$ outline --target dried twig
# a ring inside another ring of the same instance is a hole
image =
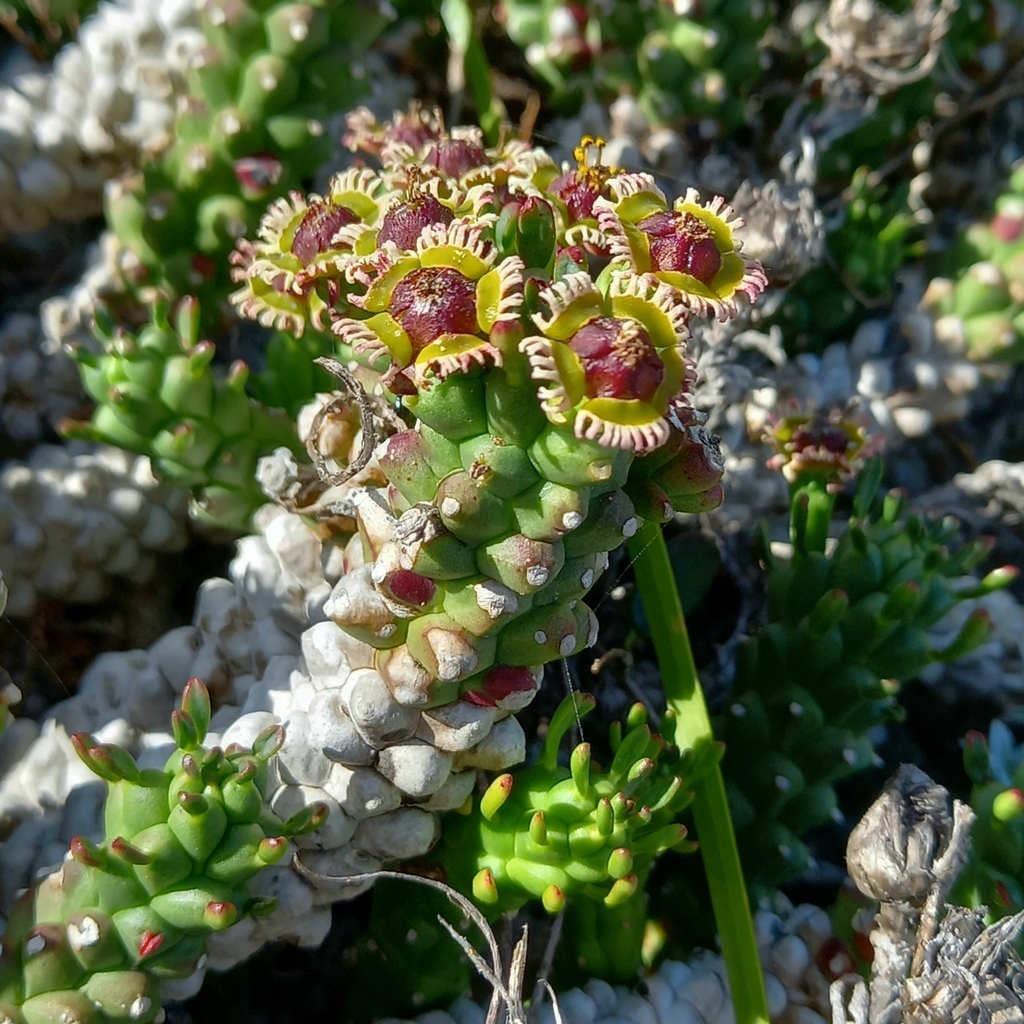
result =
[[[832,0],[826,17],[816,23],[816,33],[829,49],[829,57],[815,73],[822,76],[836,70],[859,77],[876,93],[889,92],[927,77],[938,60],[954,13],[959,5],[959,0],[942,0],[937,8],[931,0],[915,0],[911,9],[903,14],[895,14],[879,5],[861,0]]]
[[[314,418],[306,443],[307,450],[320,478],[331,486],[344,483],[365,468],[372,458],[377,436],[373,405],[365,390],[351,371],[338,360],[326,355],[313,360],[340,380],[355,402],[358,409],[362,431],[362,443],[359,455],[346,467],[335,474],[327,469],[325,460],[317,448],[317,437],[325,419],[344,402],[344,396],[336,397],[319,409]]]
[[[564,924],[564,909],[554,918],[549,933],[545,951],[538,972],[537,978],[531,999],[531,1008],[535,1012],[541,1001],[545,990],[552,992],[547,980],[551,972],[554,960],[561,937]]]
[[[501,1010],[504,1004],[507,1024],[528,1024],[522,996],[528,948],[528,926],[524,924],[513,950],[507,978],[503,978],[502,957],[497,939],[489,923],[477,907],[456,890],[443,882],[423,875],[384,870],[349,876],[334,876],[312,871],[302,863],[301,854],[297,853],[292,865],[300,876],[312,881],[342,881],[352,884],[375,881],[382,878],[404,880],[424,885],[443,893],[452,904],[470,919],[487,941],[491,959],[490,965],[465,938],[442,916],[438,915],[438,921],[463,950],[475,968],[493,989],[485,1024],[498,1024]],[[543,983],[550,995],[555,1009],[556,1024],[563,1024],[556,995],[544,978]]]

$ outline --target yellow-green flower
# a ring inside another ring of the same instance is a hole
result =
[[[417,386],[428,374],[443,378],[454,372],[466,372],[473,364],[502,366],[501,325],[517,323],[522,299],[523,265],[519,257],[508,257],[497,264],[497,248],[484,237],[491,220],[457,218],[447,225],[435,224],[421,231],[414,251],[402,250],[390,240],[368,257],[351,261],[346,266],[346,280],[364,289],[361,294],[349,294],[349,301],[369,315],[366,319],[339,317],[331,329],[358,353],[374,360],[385,355],[391,362],[390,379],[404,371]]]
[[[855,475],[867,458],[878,453],[884,443],[884,435],[867,433],[864,414],[858,415],[854,405],[844,409],[819,410],[793,399],[781,404],[765,431],[765,439],[777,450],[768,463],[770,468],[780,470],[791,485],[809,477],[818,477],[837,485],[840,480]]]
[[[348,170],[332,177],[327,197],[294,191],[272,203],[260,223],[257,241],[240,243],[234,256],[235,276],[244,286],[230,297],[242,315],[265,322],[285,320],[293,330],[296,317],[305,309],[300,334],[307,315],[317,329],[325,329],[325,313],[338,300],[342,266],[350,256],[371,253],[377,242],[373,226],[394,199],[381,177],[365,168]],[[316,286],[325,281],[323,293],[317,292]]]
[[[650,174],[632,173],[615,176],[606,183],[612,198],[599,198],[594,204],[600,226],[607,239],[614,258],[628,263],[637,274],[653,274],[658,280],[676,289],[689,309],[698,316],[716,316],[723,321],[737,312],[737,296],[742,293],[753,303],[768,284],[761,265],[741,254],[741,243],[735,235],[744,223],[720,196],[702,204],[696,190],[691,188],[671,208]]]
[[[606,296],[599,291],[587,273],[580,272],[569,275],[540,292],[549,314],[535,314],[533,320],[542,333],[524,339],[519,347],[527,356],[545,415],[556,425],[572,424],[576,436],[605,445],[643,453],[664,444],[668,437],[670,409],[683,403],[693,375],[685,357],[686,311],[673,289],[652,279],[623,274],[614,274]]]

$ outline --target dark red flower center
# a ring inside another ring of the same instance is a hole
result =
[[[846,432],[839,427],[831,425],[817,426],[808,423],[807,427],[799,427],[793,432],[792,443],[794,450],[800,452],[810,449],[822,449],[827,452],[840,455],[845,454],[850,446],[850,439]]]
[[[416,352],[446,334],[476,334],[478,330],[475,283],[465,277],[457,270],[447,267],[416,269],[397,283],[392,292],[390,311],[406,331]]]
[[[565,203],[572,222],[575,223],[594,218],[593,208],[595,201],[603,195],[604,177],[599,173],[594,173],[595,168],[580,168],[560,176],[550,183],[547,190]]]
[[[392,241],[401,249],[413,250],[423,229],[434,224],[450,225],[454,216],[453,211],[431,195],[418,192],[406,200],[392,207],[382,218],[378,235],[378,246],[387,241]]]
[[[307,210],[294,234],[291,250],[306,266],[320,254],[328,250],[335,234],[341,227],[359,221],[359,216],[347,207],[326,202],[316,202]]]
[[[648,237],[652,270],[680,272],[690,275],[709,287],[722,264],[722,257],[711,229],[699,218],[693,214],[667,211],[645,218],[637,226]]]
[[[417,117],[404,117],[388,129],[387,137],[407,144],[416,152],[427,142],[436,137],[436,133],[432,128]]]
[[[423,160],[424,165],[438,168],[447,175],[458,178],[471,170],[487,163],[487,156],[482,148],[466,140],[444,139],[431,146]]]
[[[579,330],[568,343],[582,363],[586,378],[586,393],[589,398],[637,399],[650,402],[664,379],[664,365],[644,328],[635,320],[600,317],[592,320]]]

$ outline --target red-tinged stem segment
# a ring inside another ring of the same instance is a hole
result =
[[[663,677],[668,706],[676,713],[673,735],[665,737],[683,749],[693,748],[699,763],[711,764],[694,785],[694,817],[731,990],[736,1024],[769,1024],[768,1008],[749,904],[724,784],[717,757],[709,756],[715,738],[696,668],[665,542],[659,524],[646,522],[629,541],[629,549]]]

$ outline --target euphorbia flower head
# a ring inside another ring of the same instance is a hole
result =
[[[650,174],[630,173],[610,178],[607,184],[612,199],[600,198],[594,204],[600,226],[606,236],[613,257],[629,266],[637,274],[650,274],[677,290],[689,310],[700,316],[716,316],[723,321],[737,312],[737,295],[744,294],[753,303],[767,285],[767,279],[760,265],[740,253],[741,245],[735,234],[743,223],[721,197],[715,197],[705,205],[692,187],[672,207]]]
[[[235,279],[244,285],[230,297],[243,316],[301,334],[305,324],[304,309],[318,329],[325,329],[324,317],[336,294],[340,268],[348,257],[374,251],[376,233],[371,230],[388,204],[389,190],[379,175],[366,169],[353,169],[334,176],[326,196],[294,192],[272,203],[260,224],[256,242],[241,242],[234,255]],[[324,295],[314,295],[315,285],[332,277]]]
[[[524,339],[520,347],[529,359],[532,376],[543,384],[538,392],[545,415],[556,425],[572,424],[577,437],[598,441],[602,445],[643,452],[663,444],[669,435],[668,410],[683,399],[692,373],[685,360],[686,310],[669,287],[631,275],[613,275],[605,296],[585,272],[575,272],[541,291],[541,299],[550,312],[534,315],[533,320],[542,333]]]
[[[467,370],[475,363],[502,366],[503,353],[499,343],[490,339],[497,325],[517,322],[522,296],[522,261],[513,255],[496,264],[497,249],[484,235],[491,222],[486,218],[459,218],[447,225],[438,224],[421,231],[414,252],[400,250],[393,242],[387,242],[370,257],[350,262],[345,271],[349,281],[366,289],[349,301],[371,315],[367,319],[339,318],[331,329],[358,352],[374,359],[385,355],[391,362],[391,377],[409,367],[417,384],[430,372],[442,379],[452,373]]]
[[[865,460],[878,452],[884,443],[884,435],[869,435],[861,417],[857,416],[855,408],[821,410],[805,407],[794,399],[783,404],[777,413],[770,417],[770,424],[765,433],[765,439],[777,450],[768,463],[770,468],[780,470],[792,486],[812,477],[823,478],[832,485],[857,473]]]
[[[379,157],[386,145],[397,142],[403,143],[416,150],[439,136],[442,126],[439,111],[426,109],[417,101],[413,101],[407,112],[397,111],[391,121],[381,124],[368,107],[360,107],[347,116],[347,129],[342,139],[343,143],[350,151]]]
[[[595,204],[599,198],[611,199],[608,181],[617,173],[616,169],[602,163],[602,152],[606,144],[602,138],[584,136],[573,152],[578,166],[571,168],[567,163],[560,169],[548,155],[540,150],[533,150],[521,156],[513,183],[519,187],[537,189],[556,206],[560,221],[559,243],[564,246],[581,246],[594,255],[609,256],[611,251],[598,222]]]
[[[609,255],[609,250],[598,224],[595,206],[598,199],[609,198],[608,181],[616,173],[615,168],[602,164],[602,155],[606,140],[584,136],[574,152],[577,167],[560,175],[548,184],[547,191],[562,202],[566,218],[565,240],[568,245],[581,244],[597,255]]]
[[[371,156],[380,161],[384,173],[395,187],[403,188],[417,178],[433,178],[442,183],[442,188],[454,186],[466,189],[485,184],[491,185],[501,204],[507,199],[508,183],[513,175],[521,176],[520,160],[533,151],[528,143],[517,139],[509,139],[496,147],[486,148],[481,129],[476,126],[458,126],[446,131],[440,110],[428,111],[414,104],[408,113],[397,114],[393,122],[382,124],[364,107],[348,116],[348,130],[343,141],[351,150]]]

